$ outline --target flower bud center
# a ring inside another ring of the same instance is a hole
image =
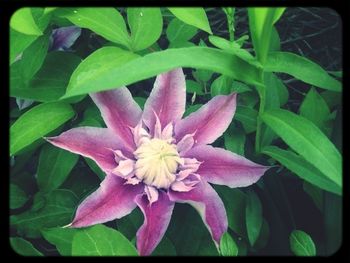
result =
[[[134,153],[137,160],[135,166],[135,175],[146,184],[154,186],[158,188],[168,188],[172,182],[177,178],[175,174],[177,170],[178,164],[181,163],[181,159],[177,151],[175,144],[171,144],[164,140],[155,138],[142,143]]]

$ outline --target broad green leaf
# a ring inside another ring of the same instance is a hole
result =
[[[147,99],[143,97],[133,97],[134,99],[141,108],[143,111],[145,103]]]
[[[51,229],[47,229],[41,230],[41,233],[46,240],[50,243],[56,246],[57,249],[61,256],[71,256],[72,254],[72,243],[74,235],[79,231],[78,229],[70,228],[49,228]]]
[[[328,135],[330,134],[330,130],[328,126],[327,128],[326,122],[329,120],[330,114],[330,109],[329,109],[327,104],[319,93],[313,88],[311,88],[305,97],[300,107],[300,115],[306,118],[311,121],[320,129]]]
[[[42,32],[38,27],[34,20],[32,13],[31,8],[20,8],[13,14],[10,20],[10,27],[15,30],[21,33],[29,35],[42,35]]]
[[[202,82],[205,86],[207,81],[208,82],[211,78],[213,74],[213,72],[209,70],[199,69],[198,69],[194,71],[193,70],[192,74],[195,79],[199,82]],[[199,43],[199,46],[202,47],[207,47],[206,43],[201,39]]]
[[[26,240],[21,238],[16,237],[14,238],[10,238],[10,243],[13,250],[17,253],[22,256],[43,256],[43,254],[36,249],[30,242]]]
[[[21,59],[17,62],[16,63],[20,64],[20,70],[22,78],[24,83],[28,83],[41,67],[45,59],[48,50],[49,42],[49,35],[45,35],[38,38],[24,51]]]
[[[246,219],[245,218],[246,194],[240,190],[236,188],[237,189],[232,189],[226,186],[215,185],[214,187],[217,192],[222,200],[226,209],[228,220],[228,224],[229,228],[233,230],[237,234],[246,238],[247,234],[245,224]]]
[[[166,35],[169,41],[169,42],[182,41],[187,41],[194,37],[197,33],[198,31],[196,27],[187,24],[176,18],[175,18],[170,21],[166,30]]]
[[[342,84],[337,80],[333,78],[321,67],[317,64],[306,58],[292,53],[286,52],[270,52],[264,67],[264,71],[271,72],[286,73],[306,83],[325,89],[340,92],[342,89]]]
[[[10,183],[10,208],[13,209],[19,208],[23,206],[27,201],[28,200],[28,196],[26,194],[20,187],[15,184]]]
[[[263,224],[262,222],[261,230],[259,236],[254,245],[254,248],[258,250],[259,250],[265,247],[267,244],[269,240],[270,234],[270,230],[269,225],[267,221],[268,220],[263,219]]]
[[[81,229],[74,235],[72,245],[72,255],[75,256],[137,256],[138,254],[135,248],[126,237],[125,237],[118,231],[100,224],[90,227]]]
[[[235,127],[229,127],[229,128],[224,134],[224,140],[225,148],[228,150],[238,154],[244,156],[244,152],[246,136],[243,130]]]
[[[280,109],[276,110],[269,110],[263,113],[262,120],[294,150],[314,166],[318,168],[326,177],[341,187],[342,185],[342,158],[339,152],[333,144],[313,123],[308,120],[289,111]]]
[[[297,256],[316,256],[316,248],[314,243],[312,239],[308,234],[303,231],[299,230],[294,230],[290,235],[289,239],[290,241],[290,248],[293,253]]]
[[[72,73],[81,61],[81,58],[71,53],[60,51],[55,52],[51,52],[47,55],[41,68],[35,76],[33,77],[28,86],[22,86],[17,74],[12,69],[11,74],[10,96],[28,99],[43,102],[50,102],[58,100],[64,93]],[[16,65],[14,64],[12,68]]]
[[[191,80],[186,80],[186,92],[189,93],[196,93],[198,95],[204,95],[204,93],[202,89],[202,87],[198,82]]]
[[[249,26],[252,38],[254,49],[257,57],[259,61],[263,64],[265,64],[269,49],[271,40],[271,34],[273,25],[279,18],[282,14],[286,8],[272,8],[266,7],[262,8],[258,7],[256,8],[248,8],[249,22]]]
[[[171,41],[168,47],[168,49],[181,48],[189,47],[193,47],[197,46],[193,43],[189,41],[176,40],[172,42]]]
[[[101,181],[105,178],[106,175],[97,164],[93,160],[88,158],[84,158],[85,161],[93,172],[98,176]],[[86,126],[91,126],[89,125],[83,125]],[[87,123],[85,122],[85,124],[89,124]],[[92,126],[95,127],[97,126]]]
[[[220,254],[223,256],[237,256],[238,254],[238,248],[235,242],[230,235],[226,232],[225,232],[221,238],[220,243],[220,247],[219,245],[220,250]]]
[[[342,93],[327,90],[320,93],[324,100],[327,104],[329,108],[330,109],[334,109],[334,107],[335,107],[341,103],[342,99]]]
[[[250,107],[241,105],[242,106],[237,106],[235,114],[235,119],[242,123],[243,126],[246,133],[250,133],[256,131],[257,121],[258,112],[254,109]]]
[[[299,156],[291,151],[281,149],[275,146],[268,146],[263,148],[262,153],[266,154],[273,158],[304,180],[325,190],[336,194],[341,195],[342,191],[342,188],[326,177],[314,166],[307,162],[303,157]]]
[[[207,33],[212,34],[212,33],[209,22],[204,9],[199,7],[193,8],[185,7],[187,8],[176,7],[172,7],[174,8],[168,8],[172,14],[180,20],[187,24],[191,25],[200,29],[207,32]]]
[[[79,157],[79,155],[70,152],[48,144],[42,148],[39,158],[39,162],[37,170],[37,180],[40,191],[45,192],[49,192],[59,187],[66,179],[77,162]]]
[[[10,155],[14,155],[20,150],[29,145],[33,142],[49,133],[67,121],[74,116],[74,112],[71,106],[68,104],[57,102],[51,103],[46,103],[35,106],[25,113],[19,118],[16,121],[10,128]]]
[[[312,199],[314,203],[321,212],[323,212],[324,200],[324,193],[322,189],[312,184],[305,181],[303,183],[303,189]]]
[[[136,235],[137,231],[141,226],[143,224],[144,218],[143,220],[143,215],[140,209],[134,209],[130,214],[117,220],[117,230],[119,231],[126,237],[130,240],[134,238]]]
[[[139,8],[135,8],[129,7],[127,10],[127,16],[128,22],[131,32],[131,50],[136,51],[142,50],[150,46],[158,40],[162,32],[163,24],[162,15],[159,8],[147,8],[143,7]]]
[[[204,47],[198,47],[171,49],[152,53],[139,58],[134,54],[115,47],[105,47],[94,52],[81,63],[72,75],[65,98],[72,96],[105,90],[113,89],[117,87],[134,83],[154,76],[160,73],[165,72],[178,67],[187,67],[205,69],[224,74],[241,81],[251,84],[260,85],[261,81],[261,70],[247,63],[236,56],[220,50]]]
[[[36,238],[40,236],[40,232],[42,229],[67,225],[71,220],[78,201],[76,196],[71,191],[64,189],[55,189],[50,194],[44,195],[39,191],[30,210],[21,214],[10,216],[10,225],[16,228],[19,234],[32,238]]]
[[[176,250],[170,239],[165,236],[164,236],[157,247],[155,249],[151,255],[154,256],[176,256]]]
[[[263,220],[262,215],[262,206],[259,198],[254,191],[248,191],[247,199],[247,203],[245,212],[246,218],[246,223],[247,231],[249,242],[252,246],[254,245],[258,238],[261,230]]]
[[[19,55],[29,46],[36,40],[38,36],[32,35],[28,35],[21,33],[17,32],[17,31],[10,28],[10,65],[15,62],[17,56]]]
[[[48,14],[52,12],[56,9],[58,8],[56,7],[46,7],[44,10],[44,14]]]
[[[120,44],[128,48],[132,47],[131,46],[129,34],[128,34],[125,22],[121,14],[114,8],[100,8],[70,8],[64,9],[64,12],[59,16],[66,18],[76,25],[83,28],[87,28],[99,35],[110,41]]]
[[[271,38],[270,43],[269,52],[278,51],[282,50],[281,49],[280,39],[279,34],[275,26],[273,26],[271,32]]]

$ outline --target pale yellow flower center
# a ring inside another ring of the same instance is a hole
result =
[[[135,166],[135,175],[146,184],[154,186],[158,188],[168,188],[172,182],[174,182],[176,178],[175,174],[177,170],[178,164],[182,163],[182,160],[179,155],[176,148],[176,144],[171,144],[164,140],[155,138],[142,143],[134,153],[137,160]]]

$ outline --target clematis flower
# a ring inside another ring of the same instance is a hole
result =
[[[144,214],[144,223],[137,232],[137,248],[140,255],[150,255],[162,238],[169,224],[175,202],[190,204],[199,212],[214,241],[218,244],[223,233],[227,231],[227,215],[222,201],[210,184],[226,185],[233,188],[248,186],[256,182],[268,168],[229,151],[210,146],[228,127],[234,115],[236,107],[236,94],[216,96],[197,111],[182,119],[185,110],[186,98],[185,78],[182,69],[177,69],[157,76],[152,92],[145,104],[143,112],[133,99],[128,89],[124,87],[113,90],[89,94],[100,110],[107,128],[81,127],[69,130],[56,137],[47,138],[53,145],[93,159],[106,174],[98,189],[84,200],[79,206],[70,227],[78,228],[106,222],[126,216],[138,206]]]
[[[53,30],[51,35],[50,38],[50,44],[49,51],[57,51],[55,50],[62,51],[69,50],[69,49],[75,42],[81,34],[81,28],[76,26],[70,26],[66,27],[61,27]]]

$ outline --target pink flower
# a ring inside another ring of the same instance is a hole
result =
[[[101,92],[90,95],[98,107],[108,128],[82,127],[71,129],[56,137],[47,138],[49,142],[64,149],[93,159],[107,175],[98,189],[84,200],[79,206],[70,227],[84,227],[109,221],[128,215],[138,205],[144,214],[144,222],[137,233],[137,248],[140,255],[149,255],[159,243],[167,228],[176,202],[188,203],[197,209],[210,232],[214,241],[218,244],[223,233],[227,231],[227,217],[223,203],[209,183],[238,187],[248,186],[256,182],[268,168],[250,161],[232,152],[210,146],[228,127],[232,120],[236,107],[236,94],[215,97],[197,111],[182,119],[185,110],[186,96],[185,77],[181,68],[157,76],[153,89],[145,105],[143,112],[133,99],[127,88],[123,87],[110,91]]]

